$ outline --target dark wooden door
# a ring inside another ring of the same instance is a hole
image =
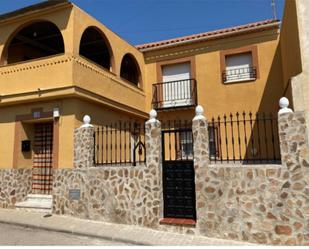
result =
[[[33,173],[32,192],[38,194],[51,194],[52,190],[52,176],[53,178],[52,169],[53,145],[53,123],[41,123],[39,124],[35,124],[35,129],[34,150],[34,154]]]

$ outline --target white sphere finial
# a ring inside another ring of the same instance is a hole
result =
[[[278,113],[280,116],[280,114],[289,113],[293,113],[293,110],[290,108],[288,108],[289,104],[289,100],[285,97],[281,97],[283,98],[280,98],[279,103],[280,108],[281,108]]]
[[[201,105],[197,105],[199,106],[196,106],[195,111],[196,115],[203,115],[204,114],[204,110],[202,106]]]
[[[283,98],[280,98],[279,102],[279,106],[282,108],[287,108],[289,105],[289,100],[285,97],[281,97]]]
[[[90,125],[91,119],[92,118],[88,115],[86,115],[83,117],[83,121],[84,125],[83,123],[82,127],[92,127],[91,123]]]
[[[152,122],[150,123],[154,122],[158,122],[157,121],[156,117],[157,119],[157,114],[156,110],[152,109],[149,113],[149,118],[148,122]]]
[[[204,109],[201,105],[197,105],[199,106],[196,106],[195,110],[196,116],[195,114],[194,120],[205,119],[206,119],[203,114],[204,114]]]
[[[156,119],[157,117],[157,112],[153,109],[152,109],[149,114],[151,120],[152,119]]]

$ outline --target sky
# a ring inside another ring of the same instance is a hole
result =
[[[203,32],[254,22],[267,19],[273,19],[273,14],[271,4],[271,0],[70,0],[75,4],[91,15],[131,44],[135,45]],[[0,14],[15,10],[36,3],[42,2],[42,0],[1,0],[0,10]],[[284,0],[275,0],[276,6],[277,18],[281,20],[284,7]]]

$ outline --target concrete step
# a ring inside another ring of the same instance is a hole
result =
[[[19,210],[30,211],[48,213],[52,213],[52,196],[50,195],[43,195],[31,194],[29,195],[28,195],[25,201],[21,202],[15,204],[15,208]]]
[[[31,194],[27,195],[27,200],[31,201],[29,200],[37,201],[35,200],[42,201],[52,201],[52,195],[48,195],[34,194]]]

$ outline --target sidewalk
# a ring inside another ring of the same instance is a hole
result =
[[[9,209],[0,209],[0,223],[3,223],[23,226],[73,234],[81,236],[93,237],[139,245],[156,245],[183,246],[222,245],[247,245],[256,246],[255,244],[219,239],[190,235],[185,235],[174,233],[154,230],[152,229],[136,226],[110,223],[86,220],[65,216],[53,215],[50,217],[45,217],[40,213],[20,211]]]

